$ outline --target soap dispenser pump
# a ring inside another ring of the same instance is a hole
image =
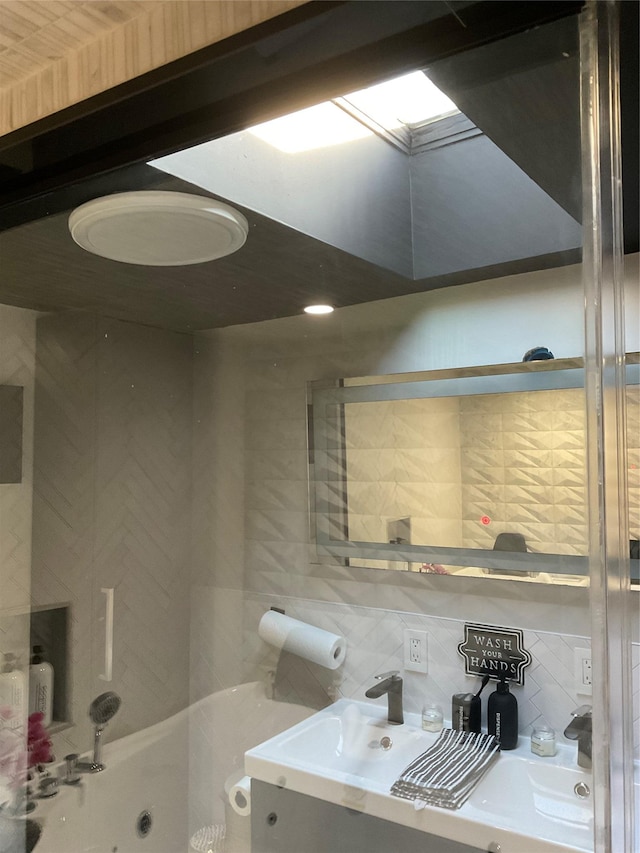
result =
[[[490,696],[488,702],[488,733],[496,737],[502,750],[510,750],[516,748],[518,743],[518,710],[516,697],[509,692],[509,685],[505,676],[501,675],[496,689]]]

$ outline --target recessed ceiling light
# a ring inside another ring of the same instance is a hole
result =
[[[77,244],[89,252],[109,259],[132,264],[152,266],[177,266],[201,263],[217,259],[235,252],[244,245],[248,232],[247,218],[233,208],[214,199],[185,193],[158,191],[141,191],[120,193],[93,200],[77,208],[71,213],[68,223],[71,236]]]
[[[334,309],[331,305],[325,304],[318,304],[316,305],[311,305],[304,308],[304,311],[309,314],[318,315],[333,313]]]

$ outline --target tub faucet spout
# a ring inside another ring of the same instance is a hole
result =
[[[374,678],[379,682],[364,693],[367,698],[378,698],[386,693],[388,698],[388,722],[391,724],[404,724],[403,709],[403,699],[402,695],[403,687],[403,680],[399,675],[398,671],[393,671],[378,675]]]
[[[579,766],[585,769],[591,769],[592,765],[592,708],[588,705],[583,705],[572,712],[572,721],[567,727],[564,732],[564,736],[571,740],[577,740],[578,744],[578,751],[577,762]]]

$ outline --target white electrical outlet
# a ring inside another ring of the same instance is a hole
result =
[[[427,674],[427,632],[410,629],[405,629],[404,634],[404,669],[410,671],[423,673]]]
[[[592,695],[592,666],[591,649],[577,648],[574,651],[574,673],[576,692],[583,695]]]

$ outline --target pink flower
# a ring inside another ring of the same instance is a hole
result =
[[[51,749],[51,742],[47,740],[42,740],[33,745],[33,746],[29,751],[29,766],[33,766],[50,762],[52,760]]]
[[[51,751],[52,745],[47,732],[42,723],[45,715],[40,712],[35,712],[29,716],[28,723],[28,766],[31,767],[40,764],[52,762],[53,758]]]

